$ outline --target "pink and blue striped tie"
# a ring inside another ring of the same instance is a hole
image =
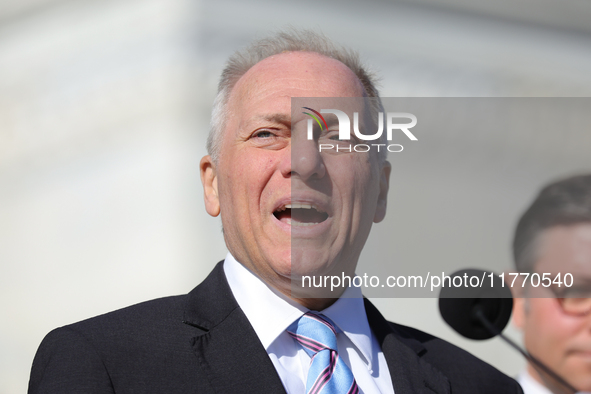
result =
[[[307,378],[306,389],[306,394],[358,394],[359,390],[351,371],[337,353],[337,343],[335,325],[324,315],[308,312],[288,328],[287,332],[301,345],[311,358],[311,362]]]

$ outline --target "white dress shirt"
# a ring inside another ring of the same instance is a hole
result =
[[[525,369],[519,375],[517,379],[523,390],[524,394],[553,394],[550,390],[543,385],[532,377]]]
[[[228,253],[224,263],[224,271],[233,294],[265,348],[279,375],[288,394],[300,394],[305,392],[306,380],[311,358],[305,351],[286,331],[289,326],[309,310],[289,299],[267,285],[255,275],[238,262]],[[337,335],[338,354],[351,369],[361,393],[370,394],[377,393],[394,394],[391,378],[385,358],[377,341],[369,326],[360,289],[355,287],[347,288],[343,297],[321,312],[334,322],[341,331]]]

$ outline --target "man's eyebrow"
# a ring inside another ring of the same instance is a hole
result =
[[[262,120],[274,122],[274,123],[289,124],[291,123],[291,116],[289,115],[284,114],[280,113],[275,113],[277,114],[269,114],[256,117]]]
[[[335,125],[339,125],[338,118],[333,114],[326,114],[325,117],[326,122],[329,127]]]

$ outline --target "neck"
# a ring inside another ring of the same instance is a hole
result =
[[[311,310],[321,311],[329,307],[333,304],[343,295],[346,290],[346,287],[338,287],[332,288],[318,287],[320,288],[303,286],[299,283],[297,284],[292,279],[290,287],[280,290],[283,294],[297,303]]]
[[[307,308],[314,311],[321,311],[329,307],[335,303],[339,298],[292,298],[294,301]]]
[[[532,365],[528,363],[528,373],[539,383],[547,388],[554,394],[574,394],[572,390],[569,389],[551,377],[546,374],[535,369]]]

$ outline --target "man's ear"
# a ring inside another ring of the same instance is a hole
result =
[[[514,298],[512,318],[513,325],[518,328],[522,330],[524,329],[525,321],[527,312],[526,309],[527,298],[521,297],[519,298]]]
[[[525,290],[523,286],[523,280],[521,275],[513,276],[518,273],[514,272],[512,276],[510,271],[505,271],[504,273],[506,278],[511,278],[511,284],[514,285],[510,287],[514,299],[513,301],[512,322],[514,326],[518,328],[523,330],[525,322],[527,311],[527,305],[528,301]],[[513,283],[513,278],[516,280]]]
[[[387,203],[387,199],[389,187],[389,182],[391,170],[391,164],[387,161],[383,161],[385,162],[381,165],[380,174],[380,179],[379,192],[376,210],[373,221],[377,223],[381,222],[384,218],[386,214]]]
[[[211,216],[215,217],[220,214],[220,204],[219,199],[216,167],[210,155],[207,155],[202,158],[200,162],[200,173],[204,191],[204,199],[206,210]]]

